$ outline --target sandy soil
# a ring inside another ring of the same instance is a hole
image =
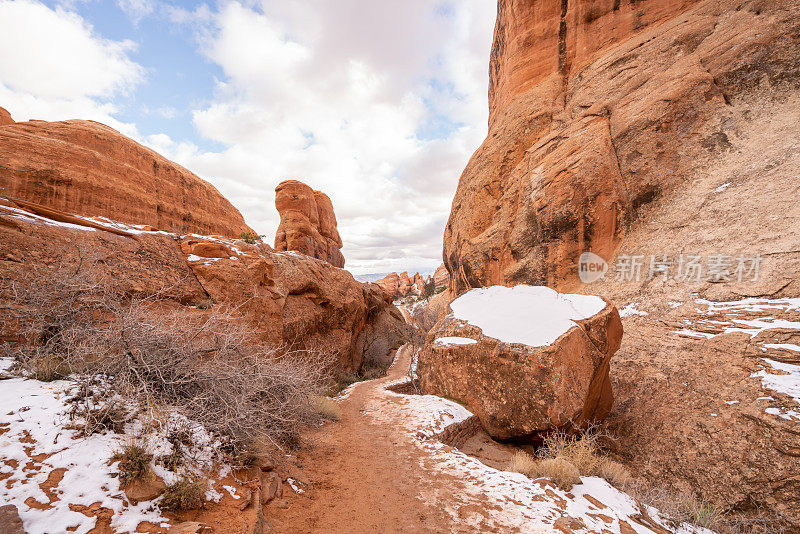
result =
[[[276,532],[298,533],[365,532],[458,532],[459,528],[447,512],[440,508],[425,503],[419,498],[434,484],[449,494],[460,485],[458,480],[446,477],[433,479],[419,465],[427,461],[423,454],[396,425],[379,423],[366,416],[366,407],[376,402],[401,403],[401,398],[388,397],[383,389],[386,385],[405,376],[409,363],[411,349],[403,348],[385,378],[356,384],[341,403],[341,417],[338,423],[327,425],[311,436],[312,443],[299,454],[291,476],[306,484],[304,493],[298,495],[289,488],[285,493],[289,508],[281,509],[284,504],[279,501],[269,506],[266,515]]]

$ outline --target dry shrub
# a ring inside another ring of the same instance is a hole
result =
[[[570,491],[574,485],[581,483],[580,473],[577,467],[570,462],[562,458],[550,458],[539,461],[535,464],[534,469],[530,476],[534,478],[547,477],[561,489],[565,491]]]
[[[316,396],[316,408],[318,413],[325,419],[333,421],[338,421],[341,416],[341,410],[339,404],[331,398],[324,396]]]
[[[758,511],[751,517],[739,515],[728,515],[724,509],[705,500],[701,496],[690,495],[662,487],[654,487],[639,479],[632,479],[622,489],[639,503],[639,506],[647,505],[657,509],[669,521],[671,526],[676,529],[683,523],[700,526],[724,534],[783,534],[789,530],[785,519],[775,510]]]
[[[64,379],[68,377],[70,373],[69,367],[66,361],[56,355],[48,354],[38,351],[37,355],[23,364],[23,368],[28,374],[30,378],[44,382],[51,382]]]
[[[147,411],[162,407],[187,417],[224,439],[227,451],[233,456],[249,454],[248,450],[265,443],[276,448],[297,445],[301,428],[319,420],[317,397],[328,383],[330,360],[319,350],[293,350],[264,346],[241,320],[237,310],[218,305],[205,312],[189,309],[171,310],[155,296],[148,299],[135,299],[119,293],[112,281],[104,279],[101,268],[83,260],[77,269],[32,269],[21,280],[2,290],[11,295],[16,317],[23,325],[23,343],[15,348],[14,354],[24,368],[52,368],[51,359],[62,363],[56,369],[71,373],[78,383],[97,380],[93,387],[102,391],[90,401],[76,403],[80,410],[73,414],[86,420],[86,427],[93,431],[104,427],[97,420],[108,422],[111,408],[97,414],[99,398],[134,401]]]
[[[565,491],[570,491],[575,484],[580,484],[581,480],[580,478],[581,474],[576,466],[562,457],[540,459],[536,459],[531,455],[522,451],[518,451],[512,458],[510,465],[510,470],[521,473],[532,479],[543,478],[548,478],[561,489]]]
[[[150,462],[153,458],[153,455],[149,453],[144,445],[136,441],[132,441],[122,446],[121,450],[117,452],[112,456],[112,460],[118,461],[119,478],[123,484],[138,480],[142,480],[146,478],[150,475]]]
[[[207,483],[201,480],[187,477],[182,477],[175,483],[167,486],[163,494],[163,498],[158,505],[164,510],[173,511],[181,511],[199,509],[204,503]]]
[[[526,475],[530,478],[533,478],[536,471],[537,460],[529,454],[523,451],[517,451],[513,456],[510,463],[509,470]]]
[[[538,457],[546,459],[561,459],[567,461],[577,468],[581,476],[593,476],[602,477],[614,486],[621,487],[628,483],[632,478],[628,470],[621,464],[601,454],[600,441],[610,437],[593,427],[579,434],[571,434],[561,431],[551,433],[545,437],[543,445],[537,452]]]

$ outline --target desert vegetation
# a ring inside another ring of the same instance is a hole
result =
[[[626,466],[614,460],[605,453],[604,443],[615,438],[596,425],[578,433],[559,431],[548,434],[539,448],[532,454],[523,450],[517,451],[510,461],[509,470],[521,473],[532,479],[547,478],[564,491],[571,491],[573,486],[581,483],[581,477],[595,476],[602,478],[634,499],[645,517],[648,513],[647,506],[657,509],[665,520],[676,530],[683,522],[726,534],[761,534],[785,532],[782,519],[776,515],[768,513],[753,519],[727,517],[724,509],[697,496],[662,487],[656,487],[644,480],[633,476]]]
[[[87,434],[108,429],[119,432],[137,414],[148,413],[157,425],[165,425],[169,417],[152,414],[177,414],[202,426],[223,441],[223,448],[231,459],[247,458],[296,446],[303,427],[330,415],[333,409],[318,400],[330,384],[330,363],[320,350],[296,349],[261,345],[253,333],[237,319],[236,310],[217,305],[207,310],[165,304],[156,296],[134,297],[120,293],[111,280],[104,279],[92,261],[84,259],[76,265],[29,269],[20,279],[5,282],[6,301],[2,330],[17,333],[18,342],[3,344],[2,351],[15,359],[18,372],[40,380],[70,379],[76,383],[72,414],[74,427]],[[123,452],[121,459],[131,459],[133,449]]]

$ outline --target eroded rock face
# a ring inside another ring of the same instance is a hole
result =
[[[58,122],[33,121],[14,123],[0,111],[0,164],[5,166],[0,174],[0,186],[5,196],[18,198],[74,214],[92,217],[100,216],[131,224],[144,224],[160,230],[175,232],[194,232],[237,237],[242,233],[252,232],[237,209],[211,185],[187,170],[128,138],[111,128],[93,121],[73,120]]]
[[[189,250],[188,264],[200,284],[216,302],[236,305],[266,341],[276,344],[296,342],[306,347],[317,348],[336,355],[339,369],[355,373],[365,364],[383,365],[390,351],[400,345],[405,331],[405,322],[397,309],[386,301],[380,288],[374,285],[357,282],[349,272],[334,267],[328,262],[298,255],[274,252],[263,246],[250,245],[240,240],[223,240],[211,237],[191,236],[183,243],[184,250]]]
[[[436,289],[439,289],[448,287],[449,281],[449,274],[445,266],[443,264],[438,267],[434,273],[433,278]]]
[[[411,276],[406,272],[401,273],[391,273],[385,277],[374,282],[382,288],[391,299],[398,299],[412,294],[417,295],[421,295],[424,290],[425,284],[431,280],[431,276],[425,277],[417,273]]]
[[[444,257],[455,296],[473,287],[525,283],[567,288],[577,285],[577,261],[582,251],[592,251],[607,259],[613,256],[631,224],[646,205],[694,177],[707,158],[723,153],[747,116],[733,112],[730,102],[757,94],[761,102],[796,90],[800,79],[800,26],[796,0],[765,2],[733,0],[656,0],[644,2],[500,0],[490,67],[490,126],[488,136],[462,174],[445,234]]]
[[[0,107],[0,126],[6,126],[4,125],[14,124],[15,122],[9,112],[5,108]]]
[[[295,254],[276,253],[263,243],[249,244],[242,240],[209,236],[168,234],[142,231],[132,227],[120,231],[121,224],[104,231],[101,224],[64,214],[58,218],[71,222],[63,222],[25,210],[6,199],[0,198],[0,306],[12,303],[11,284],[21,281],[23,272],[32,269],[75,269],[82,264],[90,264],[126,294],[141,297],[157,296],[161,304],[195,314],[208,313],[188,306],[231,305],[264,343],[317,348],[335,356],[336,369],[344,373],[355,373],[365,364],[384,365],[391,350],[399,346],[405,334],[405,323],[397,308],[386,302],[382,291],[377,286],[359,283],[346,271],[335,268],[326,262]],[[0,318],[0,341],[16,341],[13,315],[3,314]]]
[[[279,251],[296,251],[327,262],[336,267],[344,268],[345,260],[340,250],[343,244],[337,229],[337,223],[332,203],[328,196],[319,191],[315,191],[304,183],[294,180],[287,180],[279,184],[276,189],[276,207],[282,219],[275,238],[275,249]]]
[[[520,285],[514,288],[494,287],[472,290],[450,304],[452,311],[430,331],[419,357],[418,372],[423,392],[451,398],[463,403],[478,416],[484,429],[495,439],[527,439],[549,430],[579,426],[604,419],[610,412],[613,400],[609,375],[610,357],[619,349],[622,338],[622,325],[618,311],[612,304],[598,297],[559,294],[549,288]]]

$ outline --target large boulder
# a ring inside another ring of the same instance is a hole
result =
[[[343,244],[337,229],[337,223],[332,203],[328,196],[297,180],[287,180],[277,185],[275,205],[280,215],[281,221],[275,237],[275,250],[280,251],[296,251],[309,256],[326,261],[335,267],[344,268],[345,260],[340,250]]]
[[[619,313],[611,303],[597,296],[560,294],[550,288],[520,285],[512,288],[497,286],[469,291],[449,304],[452,311],[430,331],[419,357],[418,372],[423,393],[451,398],[468,406],[479,418],[486,431],[496,439],[528,439],[550,430],[579,427],[606,417],[611,409],[613,398],[609,377],[610,358],[620,347],[623,332]]]
[[[58,122],[32,121],[15,123],[0,110],[0,162],[3,166],[0,176],[0,189],[3,195],[33,202],[72,214],[93,217],[104,217],[130,224],[148,225],[159,230],[184,233],[192,232],[237,237],[242,233],[252,233],[238,210],[211,185],[186,169],[104,125],[93,121],[73,120]]]
[[[582,252],[591,250],[607,260],[613,257],[629,228],[651,203],[702,175],[709,160],[723,155],[757,108],[796,97],[800,78],[800,23],[797,0],[754,1],[734,0],[652,0],[647,2],[500,0],[490,64],[489,127],[487,138],[469,162],[460,179],[444,238],[444,256],[455,296],[473,287],[526,283],[566,289],[578,285],[577,261]]]

